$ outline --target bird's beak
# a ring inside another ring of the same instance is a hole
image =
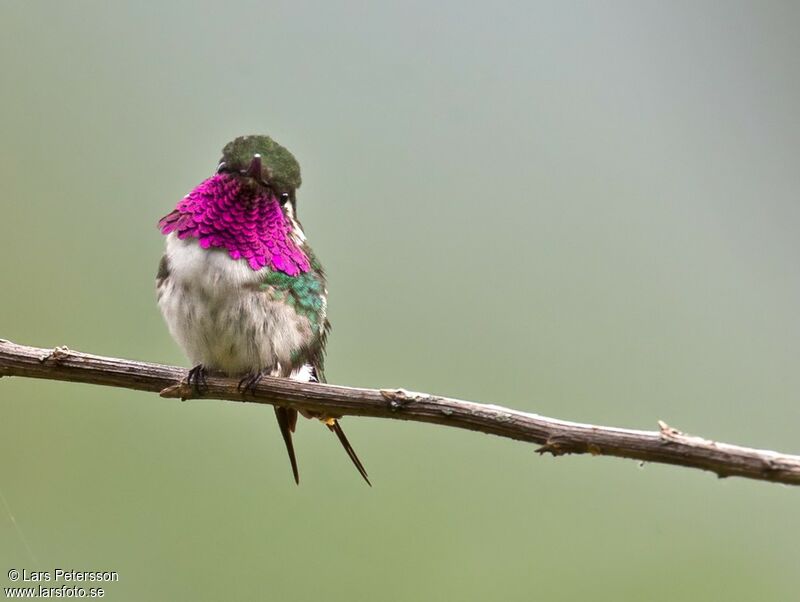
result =
[[[261,154],[254,154],[251,162],[245,174],[246,175],[260,181],[262,178],[262,169]]]

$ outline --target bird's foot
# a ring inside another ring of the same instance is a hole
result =
[[[195,394],[203,395],[208,391],[207,376],[206,368],[201,364],[199,364],[189,370],[186,380],[188,385],[192,387]]]
[[[242,395],[246,395],[248,393],[254,393],[255,389],[257,385],[263,377],[263,372],[259,371],[258,372],[250,373],[243,377],[238,384],[237,389]]]

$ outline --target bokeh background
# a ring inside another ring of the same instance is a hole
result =
[[[403,387],[495,403],[567,419],[649,429],[661,418],[686,431],[733,442],[797,453],[800,416],[800,197],[800,5],[790,2],[391,3],[4,1],[0,5],[0,277],[0,336],[24,343],[186,365],[155,308],[154,275],[163,244],[155,222],[215,167],[222,145],[238,134],[267,132],[294,151],[304,168],[299,213],[331,280],[328,379],[337,384]],[[111,600],[795,600],[800,556],[800,491],[690,470],[592,457],[540,458],[522,443],[427,425],[351,418],[344,425],[374,480],[368,489],[325,428],[303,421],[296,437],[303,485],[295,487],[270,408],[211,401],[180,403],[141,393],[64,383],[4,378],[0,383],[0,584],[9,568],[117,570],[122,580],[105,588]]]

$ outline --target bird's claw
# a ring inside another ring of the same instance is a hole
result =
[[[188,385],[190,385],[196,394],[203,395],[208,391],[208,387],[205,367],[201,364],[199,364],[188,371],[186,380]]]
[[[257,385],[263,376],[262,372],[249,373],[241,379],[236,389],[243,395],[254,392]]]

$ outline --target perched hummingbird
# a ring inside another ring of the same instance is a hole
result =
[[[324,271],[309,245],[296,215],[296,190],[301,185],[300,166],[291,153],[266,135],[239,136],[224,147],[216,173],[192,190],[158,225],[166,240],[166,251],[160,262],[157,277],[158,304],[171,333],[194,365],[186,380],[202,392],[207,371],[241,377],[239,389],[246,393],[264,375],[290,378],[305,382],[324,382],[323,363],[326,340],[330,325],[326,316],[327,292]],[[275,406],[275,413],[288,452],[295,481],[300,484],[292,437],[298,417],[295,409]],[[305,411],[303,416],[320,418],[337,437],[363,478],[370,483],[366,472],[336,419],[311,415]]]

